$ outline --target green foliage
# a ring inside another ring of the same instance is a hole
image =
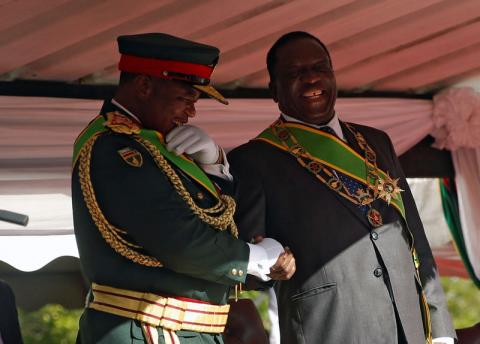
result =
[[[242,298],[248,298],[252,299],[258,310],[264,326],[267,331],[269,331],[271,327],[270,321],[268,317],[268,310],[269,296],[267,292],[259,291],[245,291],[239,296]]]
[[[74,344],[78,330],[78,323],[82,310],[69,310],[59,305],[49,304],[36,311],[28,313],[19,309],[19,320],[24,341],[25,344],[50,344],[54,343],[63,344]]]
[[[480,291],[471,280],[454,277],[441,277],[441,283],[445,292],[448,306],[455,328],[462,328],[469,327],[479,322],[480,322]]]
[[[71,344],[75,343],[76,336],[78,329],[78,321],[82,311],[80,310],[68,310],[59,305],[47,305],[37,311],[28,313],[19,309],[19,319],[25,344]],[[471,326],[480,321],[480,290],[469,280],[452,277],[442,277],[441,282],[446,294],[449,310],[453,320],[455,328],[462,328]],[[269,330],[271,326],[268,317],[268,302],[269,298],[268,293],[256,291],[245,291],[239,296],[242,298],[251,298],[256,305],[266,329]]]

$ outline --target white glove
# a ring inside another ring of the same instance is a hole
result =
[[[170,151],[178,155],[185,153],[197,162],[203,164],[213,164],[219,159],[219,148],[209,136],[199,128],[191,125],[185,125],[175,128],[166,136],[167,148]]]
[[[262,262],[265,267],[266,268],[270,269],[276,262],[280,254],[284,252],[284,248],[283,247],[277,240],[270,238],[266,237],[268,238],[262,238],[264,239],[256,244],[256,245],[263,248],[265,250],[266,254],[266,259]]]
[[[274,265],[278,258],[280,254],[284,252],[282,245],[274,239],[268,238],[264,238],[260,243],[254,244],[247,243],[250,249],[250,253],[249,260],[247,268],[247,273],[255,276],[259,278],[264,281],[269,281],[271,277],[267,276],[270,272],[270,268]]]

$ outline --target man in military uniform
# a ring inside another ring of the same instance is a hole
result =
[[[237,229],[233,218],[235,203],[231,197],[223,194],[219,185],[228,187],[230,177],[224,152],[200,129],[186,124],[195,114],[195,103],[202,91],[225,103],[225,99],[208,83],[219,54],[217,48],[164,34],[153,33],[118,37],[120,61],[120,83],[114,98],[105,102],[100,114],[80,134],[75,144],[73,164],[72,191],[75,232],[83,270],[91,286],[85,310],[80,321],[78,343],[221,343],[229,308],[227,300],[231,288],[243,284],[248,273],[264,280],[290,278],[295,269],[293,256],[274,240],[268,238],[255,246],[237,239]]]
[[[253,140],[233,150],[229,155],[238,195],[237,223],[242,237],[247,240],[257,236],[268,236],[291,248],[296,255],[297,271],[291,280],[278,282],[276,287],[282,343],[294,344],[383,343],[452,343],[455,336],[433,258],[414,201],[390,140],[385,133],[377,129],[339,121],[334,109],[337,93],[336,82],[328,50],[316,37],[304,32],[295,32],[282,36],[272,47],[267,56],[267,65],[270,76],[270,88],[281,113],[280,118]]]

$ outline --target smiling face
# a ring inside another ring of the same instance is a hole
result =
[[[278,48],[276,55],[276,61],[272,78],[269,85],[272,92],[274,101],[278,103],[280,111],[287,115],[311,124],[326,124],[334,115],[334,107],[337,95],[336,82],[330,59],[324,47],[312,38],[302,37],[293,40]]]
[[[195,89],[189,84],[185,82],[173,80],[168,80],[152,77],[148,77],[151,82],[151,88],[144,95],[142,100],[141,119],[142,123],[146,128],[153,129],[160,132],[165,135],[177,126],[187,123],[190,117],[194,117],[196,113],[195,104],[200,95],[199,91]]]

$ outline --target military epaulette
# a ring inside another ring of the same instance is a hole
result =
[[[104,123],[104,126],[108,128],[114,132],[124,134],[130,135],[135,134],[139,134],[141,130],[140,124],[133,119],[118,112],[114,111],[115,112],[110,112],[106,114],[107,119]]]

